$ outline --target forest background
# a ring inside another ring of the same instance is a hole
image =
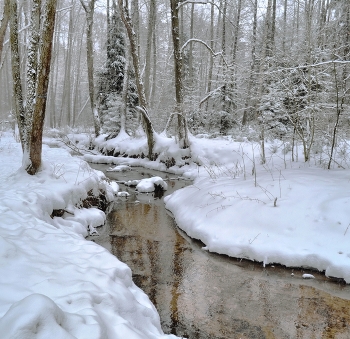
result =
[[[266,0],[170,1],[62,0],[57,2],[52,51],[50,80],[47,93],[46,127],[68,132],[73,128],[93,134],[106,134],[106,138],[114,138],[123,124],[130,135],[137,134],[140,117],[136,105],[145,106],[156,131],[165,130],[169,118],[175,111],[186,116],[188,129],[194,134],[227,135],[261,142],[261,162],[265,161],[264,143],[269,138],[282,138],[287,152],[291,150],[293,159],[299,155],[293,153],[298,142],[303,146],[303,159],[308,162],[311,153],[327,152],[329,161],[324,165],[330,168],[336,152],[346,152],[349,126],[348,104],[350,36],[350,2],[346,0]],[[16,102],[12,84],[10,38],[6,23],[10,14],[7,0],[0,0],[2,18],[0,32],[1,59],[0,68],[0,118],[3,125],[14,123]],[[30,67],[28,60],[35,5],[41,1],[18,0],[17,5],[20,72],[25,75]],[[132,49],[132,37],[125,31],[125,15],[130,15],[131,32],[134,36],[136,49]],[[24,93],[28,92],[30,85],[23,75],[21,82]],[[144,98],[140,95],[139,82],[143,83]],[[100,124],[96,127],[94,120],[97,116]],[[135,68],[135,52],[139,69]]]

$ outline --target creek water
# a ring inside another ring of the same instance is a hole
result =
[[[277,265],[263,267],[261,263],[231,258],[202,250],[203,244],[199,241],[190,238],[177,227],[173,219],[166,211],[162,197],[151,194],[136,194],[134,190],[121,184],[120,188],[131,193],[128,198],[121,198],[112,205],[108,214],[106,225],[98,229],[100,235],[89,239],[95,241],[109,250],[132,269],[134,282],[147,294],[159,312],[163,331],[188,338],[212,339],[301,338],[350,338],[350,286],[327,278],[323,274],[303,269],[292,269]],[[92,165],[92,167],[104,171],[110,179],[118,181],[148,177],[157,175],[167,179],[169,188],[166,195],[190,183],[185,181],[173,179],[171,175],[141,168],[137,168],[129,172],[105,172],[107,165]],[[302,273],[312,273],[316,279],[308,280],[302,279]]]

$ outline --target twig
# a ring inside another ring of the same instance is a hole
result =
[[[260,233],[256,235],[253,240],[250,240],[249,238],[249,244],[252,244],[254,240],[255,242],[256,238],[262,233]]]

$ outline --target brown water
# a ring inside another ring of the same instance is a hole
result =
[[[159,312],[164,332],[186,337],[207,339],[248,338],[350,338],[350,286],[327,279],[323,274],[300,269],[291,269],[276,265],[263,268],[262,264],[210,253],[201,249],[203,244],[186,236],[186,234],[177,228],[172,218],[167,214],[162,200],[151,195],[137,195],[127,188],[131,194],[127,200],[119,200],[111,209],[106,226],[99,230],[101,235],[92,239],[108,249],[132,269],[134,282],[147,293]],[[165,178],[165,174],[139,169],[137,173],[133,171],[126,174],[107,174],[117,180],[127,180],[152,175],[159,175]],[[185,185],[184,181],[170,180],[168,193]],[[316,279],[304,280],[300,277],[304,273],[312,273]],[[93,166],[102,170],[107,167]]]

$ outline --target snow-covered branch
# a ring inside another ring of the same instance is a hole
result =
[[[213,57],[215,57],[219,55],[222,55],[222,51],[217,53],[214,52],[209,45],[202,40],[194,38],[190,38],[192,39],[187,40],[181,48],[181,53],[183,53],[183,51],[187,46],[189,43],[193,42],[197,42],[202,44],[209,50]]]
[[[181,48],[180,51],[182,55],[184,49],[186,48],[188,44],[192,42],[196,42],[201,44],[205,46],[209,51],[213,57],[220,56],[222,57],[223,61],[227,67],[228,66],[229,66],[225,59],[223,54],[222,51],[215,53],[209,45],[202,40],[196,38],[192,38],[188,40],[187,40]]]
[[[205,102],[209,99],[215,94],[219,91],[221,90],[224,85],[221,86],[208,93],[199,103],[199,107]]]
[[[302,65],[293,67],[284,68],[280,68],[277,70],[273,71],[269,71],[269,74],[278,72],[292,70],[310,68],[317,67],[325,65],[344,64],[350,64],[350,61],[344,60],[330,60],[322,62],[319,63]]]

